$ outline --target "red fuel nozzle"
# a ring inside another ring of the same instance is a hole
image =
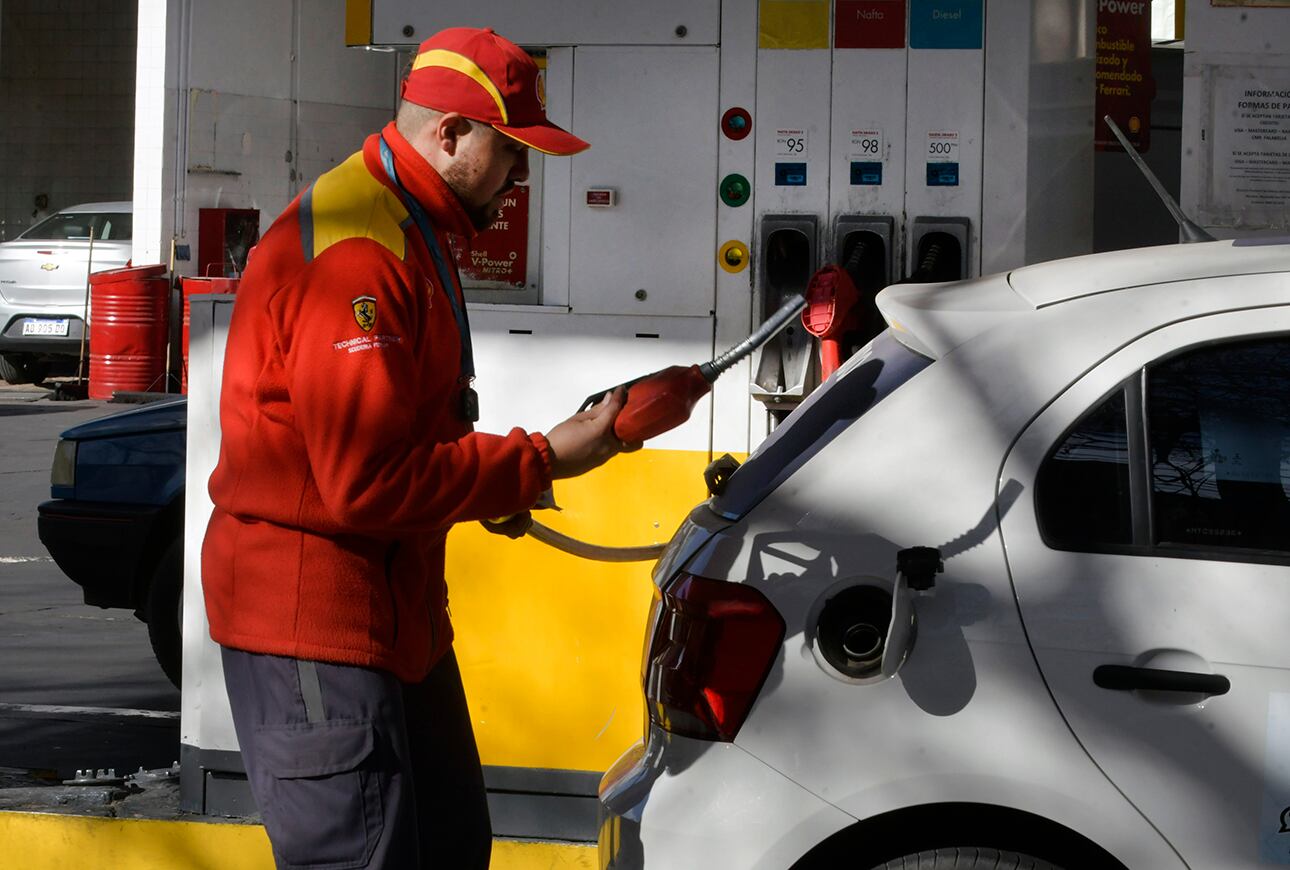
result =
[[[710,391],[711,384],[697,364],[688,367],[672,366],[645,377],[629,387],[627,400],[614,425],[615,435],[623,442],[631,443],[643,441],[663,433],[685,422],[689,417],[697,401]]]
[[[859,293],[847,270],[837,265],[828,265],[818,270],[811,278],[806,293],[807,304],[802,316],[803,326],[811,334],[819,338],[821,342],[821,378],[827,378],[841,363],[840,340],[844,333],[855,328]]]

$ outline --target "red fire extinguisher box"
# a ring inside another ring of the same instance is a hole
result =
[[[245,268],[248,252],[258,242],[260,214],[258,209],[210,208],[200,208],[199,213],[199,226],[197,274],[201,277],[239,277]]]

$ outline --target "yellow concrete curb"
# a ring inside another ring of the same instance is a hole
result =
[[[185,821],[116,819],[40,813],[0,812],[0,865],[29,870],[274,870],[270,850],[263,826]],[[591,846],[500,840],[494,842],[491,870],[594,870],[597,862],[596,848]]]

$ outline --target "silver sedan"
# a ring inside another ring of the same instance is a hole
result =
[[[0,379],[14,384],[43,381],[54,361],[75,359],[79,352],[87,313],[87,273],[123,267],[131,256],[132,210],[131,202],[100,202],[67,207],[36,224],[14,240],[0,244]]]

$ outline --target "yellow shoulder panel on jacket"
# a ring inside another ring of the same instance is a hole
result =
[[[397,195],[371,174],[365,165],[362,152],[358,152],[333,169],[323,174],[306,193],[301,205],[302,242],[306,259],[313,259],[335,244],[350,238],[370,238],[388,249],[401,259],[405,257],[406,241],[402,225],[410,216]]]

